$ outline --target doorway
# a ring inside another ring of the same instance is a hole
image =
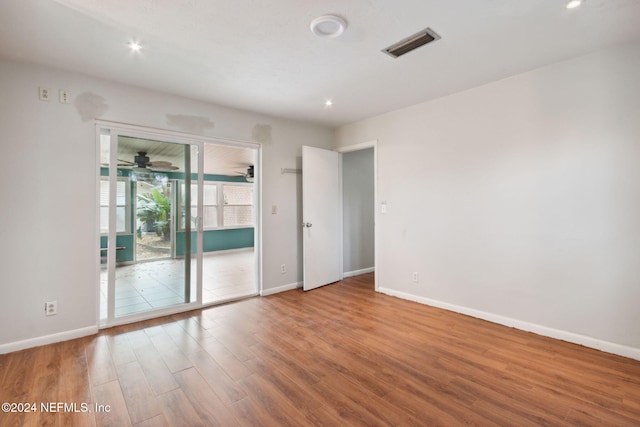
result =
[[[309,290],[335,282],[343,278],[375,271],[377,262],[377,140],[365,143],[329,150],[303,146],[303,219],[302,224],[303,246],[303,290]],[[345,155],[349,158],[347,162],[352,168],[344,171]],[[375,289],[378,290],[378,276],[375,276]],[[349,186],[345,188],[346,178]]]
[[[343,227],[343,277],[350,277],[375,271],[375,188],[374,147],[342,153],[342,171],[343,181],[342,185]]]
[[[137,181],[134,188],[136,196],[132,203],[135,208],[136,241],[135,248],[135,262],[151,261],[171,258],[173,254],[172,247],[175,235],[170,226],[170,222],[173,205],[174,195],[172,191],[174,187],[171,182],[153,182]]]
[[[188,310],[257,294],[259,286],[258,220],[259,182],[254,182],[254,171],[258,170],[259,146],[255,144],[216,144],[206,138],[201,141],[174,133],[150,130],[124,125],[98,125],[100,153],[100,324],[105,327]]]

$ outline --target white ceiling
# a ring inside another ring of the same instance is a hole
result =
[[[175,0],[0,0],[0,57],[42,64],[232,107],[323,124],[333,127],[466,89],[607,46],[640,38],[640,0],[588,0],[578,9],[566,10],[564,0]],[[443,38],[395,60],[380,50],[428,26]],[[310,33],[309,22],[326,13],[339,14],[349,22],[345,33],[337,39],[321,39]],[[134,38],[144,45],[140,54],[132,54],[125,45]],[[333,107],[324,107],[325,99],[333,99]]]

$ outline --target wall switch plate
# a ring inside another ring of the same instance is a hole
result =
[[[50,89],[43,87],[39,87],[39,99],[42,101],[50,101],[51,97],[51,93]]]
[[[57,313],[57,301],[51,301],[45,303],[45,315],[48,316],[56,315]]]
[[[71,95],[69,91],[65,90],[60,90],[59,93],[59,102],[63,104],[67,104],[70,103],[71,97]]]
[[[272,213],[273,215],[277,214],[277,205],[272,205],[271,211],[271,215]]]
[[[386,202],[382,202],[380,208],[380,210],[382,214],[386,214],[387,212],[387,204]]]

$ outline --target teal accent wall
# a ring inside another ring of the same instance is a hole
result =
[[[246,183],[248,182],[244,176],[231,177],[231,176],[212,174],[204,174],[203,177],[204,181],[233,182],[237,182]],[[158,172],[167,176],[171,180],[175,179],[180,180],[184,180],[186,174],[182,172]],[[131,175],[131,170],[129,169],[118,168],[117,176],[127,176],[127,177]],[[101,167],[100,172],[101,176],[109,176],[109,169],[105,167]],[[191,177],[192,181],[197,181],[198,175],[192,172]]]
[[[130,234],[124,235],[116,235],[116,247],[122,247],[124,248],[116,251],[116,262],[119,263],[128,262],[132,262],[134,257],[134,235]],[[108,244],[108,236],[101,236],[100,241],[100,248],[107,248]],[[106,251],[101,251],[101,258],[103,264],[106,259]]]
[[[216,230],[204,231],[203,238],[203,251],[208,252],[233,249],[248,248],[254,246],[254,228],[240,228],[236,229]],[[176,256],[184,256],[185,240],[186,232],[176,232]],[[196,232],[192,232],[191,249],[192,253],[196,253]]]

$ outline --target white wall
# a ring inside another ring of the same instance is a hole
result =
[[[337,146],[378,139],[379,201],[387,201],[388,214],[379,216],[379,256],[377,270],[380,289],[393,294],[441,306],[553,336],[640,358],[640,41],[552,65],[457,94],[345,126],[336,130]],[[419,272],[419,283],[412,283],[411,272]]]
[[[343,187],[343,272],[349,273],[372,269],[375,265],[374,250],[374,148],[342,153]]]
[[[96,147],[93,118],[145,126],[263,143],[263,200],[265,206],[278,205],[278,215],[271,215],[270,208],[263,211],[264,289],[275,289],[301,281],[302,273],[297,267],[301,252],[299,245],[298,189],[295,177],[280,174],[281,167],[295,167],[303,145],[330,147],[333,133],[326,128],[231,109],[52,69],[0,60],[0,92],[3,96],[0,111],[0,213],[0,325],[0,353],[31,344],[88,333],[96,328],[96,182]],[[57,300],[59,315],[44,317],[44,301]],[[74,103],[65,106],[57,101],[58,89],[70,90]],[[46,103],[38,99],[38,86],[53,89],[54,99]],[[279,265],[288,264],[287,275],[280,274]]]

